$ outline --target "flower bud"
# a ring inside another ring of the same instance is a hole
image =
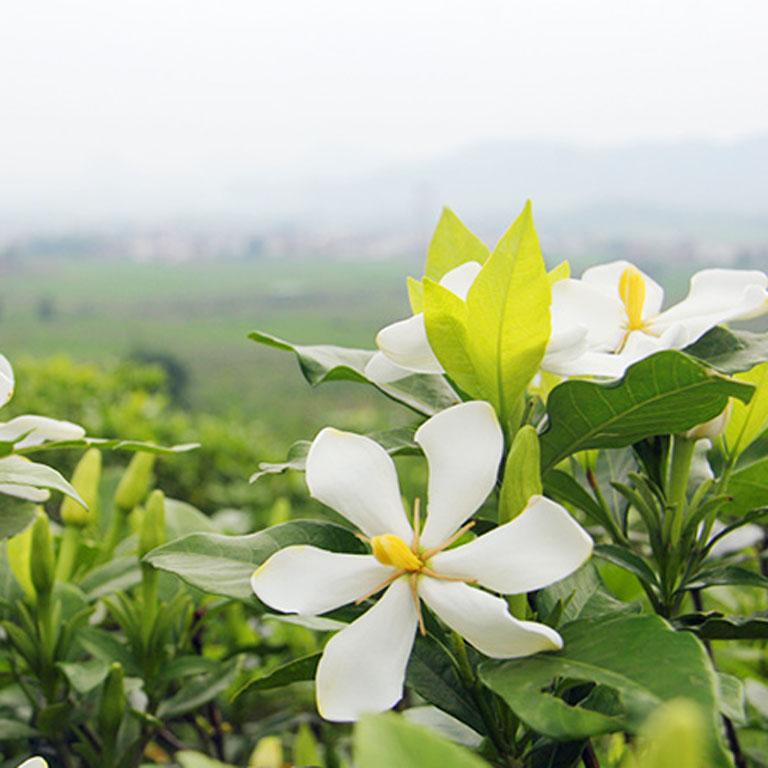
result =
[[[284,764],[282,744],[279,736],[265,736],[258,741],[255,748],[250,757],[249,762],[249,766],[256,768],[281,768]]]
[[[149,496],[139,534],[138,554],[140,559],[150,551],[165,543],[165,501],[163,492],[155,489]]]
[[[138,452],[135,453],[118,486],[114,499],[116,507],[124,513],[128,512],[141,502],[148,490],[150,482],[151,474],[155,459],[155,454]]]
[[[95,448],[90,448],[82,457],[75,468],[71,482],[87,505],[87,509],[70,497],[65,497],[60,510],[61,518],[66,525],[85,526],[94,520],[97,512],[98,498],[98,492],[101,475],[102,459],[100,451]]]
[[[731,412],[731,402],[730,399],[724,410],[718,415],[712,419],[696,426],[684,433],[685,437],[690,440],[698,440],[707,439],[713,441],[724,432],[730,418]]]
[[[124,686],[124,674],[122,665],[118,662],[113,662],[103,686],[101,700],[98,715],[98,722],[101,733],[106,737],[113,740],[122,719],[126,705]]]
[[[38,597],[42,595],[49,595],[53,587],[55,579],[55,557],[48,517],[42,508],[38,508],[37,517],[32,529],[32,534],[30,558],[30,573],[32,582]]]

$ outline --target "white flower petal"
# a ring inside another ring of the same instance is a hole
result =
[[[502,599],[461,582],[440,581],[429,577],[422,577],[419,582],[419,594],[442,621],[461,635],[482,653],[494,658],[513,658],[527,656],[541,651],[561,649],[563,640],[556,631],[542,624],[518,620],[509,613],[507,603]]]
[[[387,385],[416,373],[412,370],[398,365],[393,362],[382,352],[378,351],[372,357],[367,364],[364,370],[364,375],[371,381],[379,385]]]
[[[36,756],[26,760],[17,767],[19,768],[48,768],[48,764],[42,757]]]
[[[380,349],[392,362],[413,372],[442,374],[444,370],[435,356],[429,344],[426,332],[423,312],[408,318],[389,325],[379,331],[376,338],[376,342]]]
[[[63,421],[35,415],[22,415],[6,423],[0,423],[0,441],[15,441],[19,436],[29,433],[26,437],[14,446],[18,449],[41,444],[47,441],[56,440],[76,440],[85,436],[85,429],[78,425],[67,421]]]
[[[433,416],[416,431],[415,440],[422,447],[429,464],[428,513],[421,539],[423,546],[428,549],[442,544],[468,518],[481,506],[495,485],[500,461],[503,453],[503,434],[493,408],[485,401],[472,401],[451,407]]]
[[[37,503],[45,502],[49,499],[50,493],[47,489],[17,484],[0,484],[0,493]]]
[[[0,354],[0,407],[11,399],[14,389],[14,377],[13,370],[7,358]]]
[[[718,269],[707,269],[699,272],[692,277],[688,296],[682,301],[651,320],[648,329],[659,334],[674,325],[683,325],[687,331],[686,344],[692,343],[712,327],[728,321],[753,317],[768,311],[768,279],[764,273],[757,271]]]
[[[402,698],[406,667],[419,621],[407,578],[400,578],[390,586],[378,602],[363,615],[333,637],[326,645],[317,670],[316,689],[318,711],[327,720],[342,722],[354,721],[367,712],[381,712],[394,706]]]
[[[583,274],[581,280],[586,283],[596,288],[608,296],[621,300],[619,289],[621,276],[627,268],[635,266],[624,260],[620,260],[606,264],[596,266],[586,270]],[[639,270],[645,284],[645,301],[643,307],[642,317],[646,318],[655,315],[660,311],[663,304],[664,294],[663,288],[645,273]]]
[[[526,508],[518,517],[464,545],[440,553],[431,558],[430,567],[439,574],[477,580],[480,585],[495,591],[507,594],[524,593],[547,586],[571,574],[591,555],[593,540],[562,506],[542,496],[531,498]]]
[[[384,449],[377,443],[366,437],[326,427],[315,439],[307,456],[306,479],[311,495],[344,516],[368,536],[395,534],[410,544],[413,532],[404,512],[394,463]]]
[[[465,302],[469,291],[474,281],[482,269],[482,265],[475,261],[469,261],[451,270],[444,275],[439,282],[441,286],[445,287]]]
[[[309,616],[321,614],[360,599],[381,584],[394,572],[393,568],[379,563],[373,555],[360,555],[331,552],[310,546],[298,545],[285,548],[272,555],[252,576],[251,585],[255,593],[264,603],[283,612]]]
[[[552,320],[552,336],[557,338],[574,328],[585,328],[587,332],[586,342],[589,349],[596,351],[611,352],[619,347],[623,339],[627,322],[626,310],[618,297],[608,296],[593,286],[575,279],[562,279],[552,286],[551,316]]]

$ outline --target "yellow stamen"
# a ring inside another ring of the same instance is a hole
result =
[[[423,562],[408,546],[402,539],[393,534],[384,534],[371,538],[371,544],[374,556],[383,564],[407,571],[419,571],[423,566]]]
[[[447,548],[457,540],[465,533],[475,525],[475,521],[471,521],[458,530],[458,531],[441,546],[429,550],[422,555],[423,562],[425,562],[433,556]]]
[[[418,574],[414,572],[409,575],[409,583],[412,597],[414,601],[417,613],[420,631],[422,636],[426,636],[426,632],[419,600],[417,582]]]
[[[358,605],[370,597],[371,597],[390,584],[398,578],[407,572],[401,569],[394,573],[373,589],[354,602]]]
[[[619,285],[619,292],[621,299],[625,306],[629,321],[629,331],[641,330],[643,326],[642,316],[646,294],[646,286],[641,273],[635,266],[631,265],[625,269],[620,278]]]

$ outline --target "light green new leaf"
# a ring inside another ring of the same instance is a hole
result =
[[[412,723],[393,713],[378,715],[368,715],[363,717],[356,726],[354,735],[355,763],[359,768],[451,768],[489,768],[488,764],[470,751],[440,736],[433,731]]]
[[[184,750],[175,752],[174,758],[181,766],[181,768],[237,768],[234,765],[222,762],[206,756],[202,753],[189,750]]]
[[[730,396],[748,402],[754,389],[753,385],[731,379],[711,371],[681,352],[666,349],[631,365],[621,380],[604,384],[590,381],[574,380],[563,382],[551,391],[547,404],[549,425],[540,438],[543,474],[575,451],[591,448],[627,446],[646,437],[683,432],[716,416],[724,409]]]
[[[729,453],[733,456],[737,456],[751,444],[765,429],[768,424],[768,362],[757,365],[749,371],[735,374],[734,378],[755,385],[755,391],[753,396],[747,404],[737,401],[733,401],[731,415],[725,431],[725,438]]]
[[[529,382],[537,371],[544,355],[551,331],[550,312],[551,290],[529,203],[499,243],[470,288],[467,298],[467,332],[470,353],[479,383],[505,423],[509,423]]]
[[[560,630],[565,644],[563,650],[517,660],[485,662],[480,668],[480,678],[503,698],[524,723],[539,733],[562,740],[583,738],[599,734],[625,730],[636,733],[647,716],[664,702],[681,697],[692,699],[701,706],[709,722],[718,766],[730,765],[719,739],[717,684],[715,674],[704,647],[690,633],[676,632],[658,616],[611,616],[573,622]],[[616,690],[620,709],[614,715],[570,705],[546,690],[558,678],[595,682]]]
[[[424,304],[424,288],[422,282],[415,279],[409,276],[406,282],[409,301],[413,314],[415,315],[423,312]]]
[[[207,533],[193,533],[149,552],[142,560],[157,568],[173,573],[191,585],[207,592],[249,602],[256,600],[251,588],[250,579],[256,568],[278,550],[291,545],[310,545],[337,552],[365,553],[365,545],[349,530],[326,522],[299,520],[282,524],[257,533],[245,536],[229,536]]]
[[[540,454],[538,437],[534,427],[527,425],[519,430],[513,440],[506,462],[499,503],[498,522],[502,524],[512,520],[525,509],[531,496],[543,494],[540,473]]]
[[[489,255],[489,248],[467,228],[450,208],[445,206],[429,246],[424,275],[434,281],[438,281],[449,271],[469,261],[476,261],[481,264],[485,263]]]

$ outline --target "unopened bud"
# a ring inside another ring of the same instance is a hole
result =
[[[42,508],[38,508],[37,517],[32,529],[32,535],[30,557],[30,574],[33,585],[38,596],[51,594],[55,579],[55,557],[48,517]]]
[[[102,460],[100,450],[91,447],[82,457],[75,468],[71,482],[87,505],[87,509],[69,496],[65,497],[60,512],[62,521],[67,525],[84,526],[93,521],[97,513],[99,484],[101,476]]]
[[[123,512],[127,513],[142,501],[148,490],[155,458],[155,454],[138,452],[135,453],[118,486],[114,499],[116,507]]]
[[[140,559],[149,552],[165,543],[165,500],[163,492],[155,489],[150,495],[147,502],[139,534],[138,554]]]
[[[122,665],[118,662],[113,662],[103,686],[100,706],[98,714],[99,727],[102,734],[113,740],[125,712],[126,702],[124,687],[124,673]]]
[[[698,440],[707,439],[713,441],[723,433],[727,425],[730,418],[732,409],[730,399],[724,410],[718,415],[712,419],[696,426],[684,433],[685,437],[690,440]]]
[[[248,764],[250,768],[280,768],[284,765],[282,744],[279,736],[267,736],[260,739],[250,757]]]

